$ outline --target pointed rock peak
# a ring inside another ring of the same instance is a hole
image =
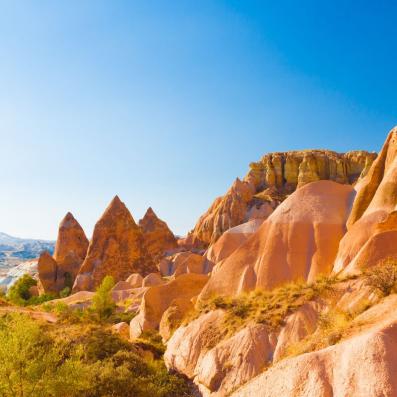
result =
[[[109,204],[101,218],[101,220],[110,219],[114,218],[114,219],[122,217],[122,218],[126,218],[130,221],[132,221],[135,225],[135,222],[132,216],[132,215],[124,203],[120,199],[117,194]]]
[[[143,219],[150,217],[151,218],[158,218],[156,214],[153,210],[152,207],[149,207],[146,212]]]
[[[77,222],[72,213],[70,212],[68,212],[62,220],[60,224],[60,227],[69,227],[77,223]]]
[[[149,228],[150,230],[155,224],[158,225],[159,223],[163,223],[163,221],[159,218],[158,217],[151,207],[149,207],[146,212],[143,218],[139,220],[139,225],[145,230]]]

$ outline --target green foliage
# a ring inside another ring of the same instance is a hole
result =
[[[370,269],[365,272],[366,282],[367,285],[374,288],[376,290],[383,296],[387,296],[393,293],[397,292],[397,264],[395,260],[390,259],[386,259],[374,268]]]
[[[71,356],[65,357],[60,346],[55,343],[51,343],[36,323],[28,317],[18,314],[13,314],[1,319],[0,324],[0,394],[5,397],[12,396],[52,396],[56,397],[71,396],[78,396],[90,386],[87,368],[80,362],[81,350],[77,349]]]
[[[59,294],[60,298],[64,298],[70,295],[71,291],[71,287],[67,286],[65,288],[61,290]]]
[[[114,311],[116,306],[113,300],[111,295],[111,291],[114,286],[114,279],[110,276],[105,276],[100,285],[97,289],[93,297],[92,301],[92,305],[91,309],[97,316],[100,321],[102,321],[108,318],[112,315]]]
[[[66,324],[42,325],[25,315],[13,314],[0,318],[0,395],[6,397],[38,396],[43,397],[119,397],[174,397],[191,396],[187,383],[181,376],[169,374],[162,360],[148,358],[141,345],[131,344],[97,324]]]
[[[32,278],[29,274],[25,274],[14,283],[11,287],[8,292],[7,297],[12,303],[19,305],[25,305],[31,297],[29,290],[32,286],[37,286],[37,281]]]

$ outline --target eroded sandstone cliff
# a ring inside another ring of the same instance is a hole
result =
[[[189,236],[189,241],[197,246],[206,247],[216,241],[228,229],[254,218],[266,219],[277,206],[292,192],[310,182],[321,180],[329,180],[344,184],[354,184],[360,176],[366,175],[377,154],[363,151],[353,151],[342,154],[327,150],[305,150],[301,151],[280,152],[267,154],[259,161],[250,164],[250,170],[242,180],[237,179],[225,195],[216,199],[206,213],[202,215]]]

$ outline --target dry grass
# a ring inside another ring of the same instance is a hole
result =
[[[274,330],[282,326],[287,315],[292,313],[308,302],[320,297],[324,297],[328,293],[332,292],[334,286],[339,280],[335,277],[321,277],[312,283],[308,283],[301,281],[291,282],[270,291],[257,290],[246,293],[236,297],[227,297],[217,296],[200,303],[195,315],[197,317],[201,314],[212,310],[221,309],[225,311],[226,315],[224,321],[223,327],[229,335],[234,333],[248,323],[256,323],[265,324],[269,330]],[[188,319],[191,321],[192,317]]]

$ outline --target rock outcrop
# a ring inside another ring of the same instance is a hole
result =
[[[219,237],[227,230],[249,220],[253,217],[267,218],[275,207],[294,191],[308,183],[320,180],[329,180],[344,184],[353,184],[361,176],[365,175],[377,154],[363,151],[354,151],[341,154],[327,150],[306,150],[298,151],[271,153],[266,155],[258,162],[250,164],[250,170],[242,181],[237,179],[225,195],[216,199],[206,213],[202,215],[189,237],[189,241],[197,246],[207,246],[216,242]]]
[[[74,285],[74,291],[81,290],[91,290],[98,286],[102,280],[107,275],[112,276],[116,282],[124,280],[132,273],[136,272],[144,275],[156,270],[152,260],[145,248],[144,239],[142,231],[135,221],[123,202],[116,196],[109,205],[100,219],[95,226],[92,239],[89,245],[87,255],[80,269]]]
[[[397,254],[394,241],[397,231],[397,128],[394,128],[389,134],[385,143],[379,155],[370,168],[367,174],[357,185],[357,195],[354,201],[351,213],[348,220],[348,231],[341,242],[337,258],[335,262],[334,271],[338,272],[344,270],[351,272],[359,271],[366,267],[372,266],[389,257],[397,260]]]
[[[310,183],[299,189],[286,199],[250,238],[215,268],[209,282],[200,296],[204,299],[214,294],[232,295],[257,288],[270,289],[285,282],[300,279],[311,281],[321,274],[327,274],[331,272],[338,249],[339,243],[345,232],[345,225],[354,195],[354,189],[349,185],[344,185],[331,181],[322,180],[317,182]]]
[[[150,206],[144,216],[139,222],[139,225],[143,233],[147,251],[156,263],[161,259],[164,254],[170,251],[175,250],[178,246],[177,240],[165,222],[159,219]]]
[[[80,225],[69,211],[60,224],[54,254],[51,259],[48,252],[41,255],[38,265],[38,275],[42,288],[42,292],[46,292],[57,293],[66,287],[72,287],[80,267],[83,262],[86,255],[89,242],[85,235],[84,231]]]
[[[145,293],[142,300],[138,315],[131,320],[130,327],[130,334],[131,338],[139,337],[143,331],[150,330],[155,330],[159,328],[160,322],[164,312],[172,305],[175,300],[183,300],[188,302],[194,297],[198,295],[208,280],[208,276],[193,273],[189,274],[185,274],[165,284],[149,287]]]
[[[232,397],[243,397],[260,396],[264,397],[343,396],[397,396],[397,379],[395,375],[395,369],[397,365],[397,326],[396,309],[397,305],[396,296],[391,296],[384,302],[368,310],[354,320],[355,324],[368,324],[362,332],[358,332],[352,337],[338,344],[316,351],[300,355],[296,357],[283,360],[258,376],[233,393]]]

